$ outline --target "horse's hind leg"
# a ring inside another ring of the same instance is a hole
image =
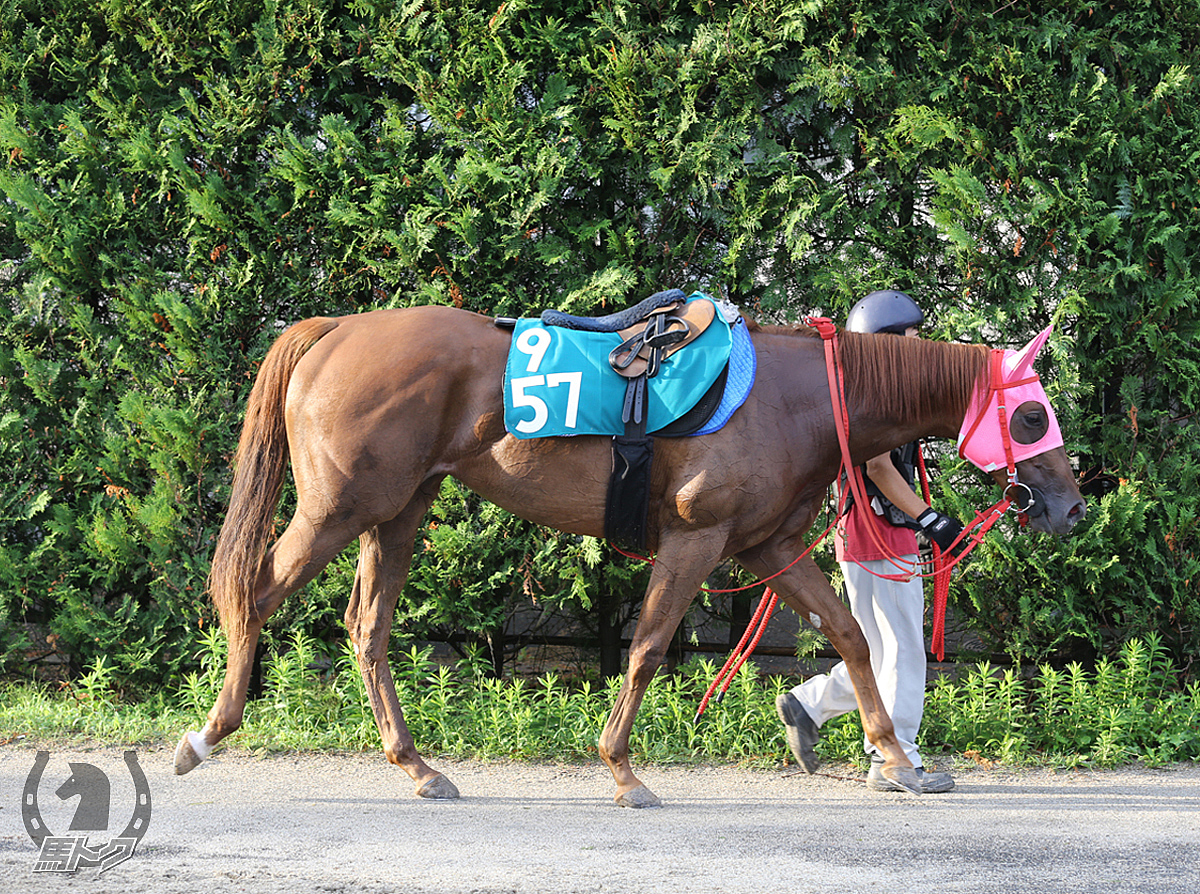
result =
[[[360,552],[354,587],[345,618],[366,690],[388,760],[404,769],[417,784],[418,796],[435,799],[453,799],[459,796],[457,788],[442,774],[429,767],[418,754],[403,716],[388,661],[388,644],[397,600],[406,580],[414,545],[414,531],[438,490],[435,482],[416,497],[397,518],[364,532],[360,537]]]
[[[227,664],[223,686],[202,730],[185,733],[174,754],[175,773],[183,775],[206,759],[216,744],[241,726],[246,702],[248,685],[259,635],[268,618],[286,598],[316,576],[353,538],[343,530],[313,524],[307,519],[297,515],[284,533],[267,553],[254,592],[256,612],[235,630],[229,633]]]

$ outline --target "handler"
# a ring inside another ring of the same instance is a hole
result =
[[[945,552],[963,528],[959,522],[931,508],[914,492],[914,473],[918,447],[915,442],[869,460],[864,467],[870,506],[853,504],[835,535],[836,555],[843,572],[850,608],[869,645],[871,664],[883,703],[892,719],[897,739],[915,768],[925,794],[951,791],[955,783],[950,773],[926,771],[915,743],[922,718],[926,675],[926,657],[923,622],[924,599],[921,577],[898,581],[876,576],[901,573],[889,559],[899,557],[898,564],[918,563],[918,547],[914,529],[919,528]],[[828,720],[858,708],[855,692],[844,662],[838,662],[827,675],[817,675],[778,697],[776,704],[789,747],[800,765],[810,774],[820,765],[814,748],[820,737],[820,727]],[[915,336],[925,317],[913,299],[900,291],[886,290],[868,294],[849,311],[847,331]],[[872,759],[866,785],[877,792],[902,790],[882,775],[883,758],[865,738],[864,747]],[[874,527],[879,537],[872,537],[869,527]]]

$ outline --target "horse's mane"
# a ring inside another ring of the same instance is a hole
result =
[[[847,403],[865,412],[895,414],[898,425],[926,420],[950,407],[965,415],[973,390],[987,371],[988,348],[984,345],[950,343],[885,334],[863,334],[838,330]],[[796,327],[762,326],[754,324],[752,330],[791,334],[801,337],[819,337],[815,329],[803,326]]]
[[[988,350],[984,345],[948,343],[883,334],[879,335],[842,332],[841,344],[847,402],[851,405],[869,413],[888,412],[896,413],[901,424],[930,419],[950,406],[958,415],[965,415],[972,393],[987,369]]]

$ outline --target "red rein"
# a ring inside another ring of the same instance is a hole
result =
[[[969,554],[1013,503],[1006,491],[1002,499],[977,515],[964,529],[948,550],[952,557],[948,557],[933,543],[933,572],[919,573],[905,561],[880,544],[889,556],[889,561],[902,572],[895,575],[876,575],[884,578],[907,580],[913,576],[934,577],[935,586],[931,648],[939,661],[944,659],[944,630],[946,609],[952,568]],[[729,593],[748,589],[778,577],[804,558],[830,531],[842,515],[849,492],[863,507],[868,505],[861,469],[852,464],[849,447],[849,413],[846,405],[836,326],[826,318],[810,318],[805,321],[817,329],[824,342],[830,394],[842,458],[840,472],[845,474],[849,485],[842,493],[834,522],[795,560],[775,574],[744,587],[706,592]],[[737,672],[754,651],[778,602],[778,596],[768,587],[741,639],[706,692],[693,719],[697,722],[719,686],[718,702],[722,699]],[[1006,386],[998,363],[993,358],[991,388],[1003,390]],[[919,454],[919,466],[924,498],[928,503],[930,495],[923,455]],[[1005,441],[1010,483],[1015,480],[1015,466],[1009,444]],[[1007,435],[1004,405],[1000,403],[1002,431]]]

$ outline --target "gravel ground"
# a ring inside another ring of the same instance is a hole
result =
[[[870,792],[850,771],[817,776],[726,767],[647,767],[638,774],[665,801],[662,810],[632,811],[611,804],[612,780],[603,765],[571,766],[437,761],[464,794],[456,803],[415,799],[408,778],[374,754],[257,756],[222,752],[185,777],[173,776],[169,749],[139,752],[154,800],[151,823],[133,858],[105,872],[33,873],[37,851],[21,823],[21,794],[36,755],[33,747],[0,747],[0,892],[72,891],[169,894],[210,890],[260,892],[530,892],[860,892],[1043,892],[1192,894],[1200,889],[1200,766],[1091,772],[1018,771],[977,768],[957,771],[958,787],[949,794],[918,797]],[[66,832],[78,802],[54,797],[73,761],[92,763],[112,780],[112,827],[123,828],[132,812],[134,793],[119,749],[53,752],[38,792],[43,819],[54,835]]]

